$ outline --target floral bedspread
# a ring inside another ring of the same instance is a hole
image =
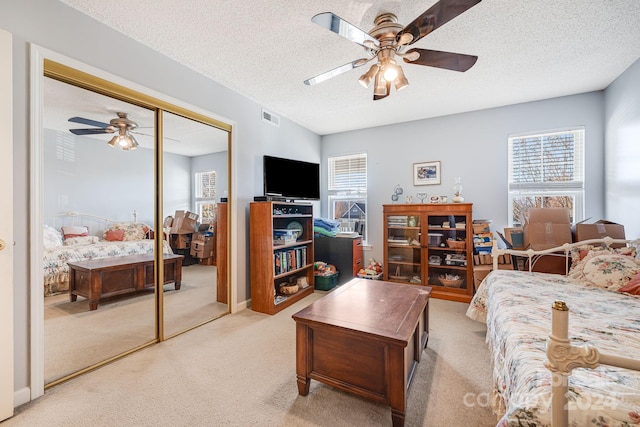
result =
[[[68,291],[69,287],[69,268],[66,262],[70,262],[100,258],[107,258],[109,257],[153,253],[154,247],[154,240],[144,239],[145,240],[125,241],[100,241],[94,244],[84,245],[60,246],[45,250],[43,256],[44,280],[44,295],[47,296]],[[163,253],[167,254],[171,254],[172,250],[166,241],[164,241]]]
[[[569,333],[573,343],[589,343],[604,353],[637,359],[640,355],[640,298],[599,288],[589,287],[560,275],[499,270],[487,276],[476,293],[466,315],[487,324],[487,340],[491,352],[494,387],[492,402],[493,409],[500,418],[497,426],[550,426],[551,388],[551,373],[543,364],[546,358],[546,340],[551,330],[551,307],[555,300],[565,301],[569,308]],[[640,372],[602,365],[594,369],[575,368],[569,378],[569,421],[571,426],[590,426],[624,427],[640,425]]]

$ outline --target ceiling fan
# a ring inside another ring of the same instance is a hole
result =
[[[330,12],[321,13],[314,16],[312,22],[364,47],[368,55],[367,58],[358,59],[304,81],[308,85],[314,85],[363,65],[376,58],[377,62],[358,79],[362,86],[367,87],[374,81],[374,100],[385,98],[390,94],[391,84],[399,91],[409,85],[402,69],[396,62],[396,57],[402,58],[405,63],[428,66],[463,72],[471,68],[477,60],[476,56],[416,48],[406,48],[480,2],[482,0],[440,0],[405,27],[397,23],[397,17],[391,13],[380,14],[374,21],[375,26],[367,33]]]
[[[68,119],[68,121],[87,125],[91,126],[95,126],[95,128],[70,129],[70,132],[76,135],[87,135],[117,133],[108,143],[111,147],[119,146],[124,150],[135,150],[139,145],[131,133],[133,129],[138,127],[137,123],[128,118],[128,113],[121,112],[117,112],[118,117],[113,119],[108,123],[101,122],[81,117],[73,117]]]

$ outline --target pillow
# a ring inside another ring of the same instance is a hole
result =
[[[636,248],[632,246],[619,248],[612,248],[605,246],[599,246],[583,245],[571,249],[571,263],[570,272],[576,268],[583,259],[598,255],[612,254],[616,254],[634,257],[636,256]]]
[[[84,226],[62,226],[61,229],[65,240],[68,238],[83,236],[88,236],[89,234],[88,227]]]
[[[106,238],[106,233],[111,230],[124,230],[124,237],[120,240],[128,241],[139,240],[143,240],[148,232],[151,228],[147,225],[143,223],[125,222],[127,223],[118,223],[114,224],[105,231],[105,240]]]
[[[77,236],[73,237],[65,238],[64,243],[65,246],[73,246],[88,245],[98,243],[99,239],[98,236]]]
[[[583,272],[586,282],[594,286],[613,291],[617,291],[629,282],[640,270],[640,264],[634,259],[624,255],[612,254],[607,255],[597,255],[590,258],[586,261],[583,268]]]
[[[52,227],[44,224],[43,231],[43,245],[44,249],[52,249],[63,245],[62,235],[59,231]]]
[[[123,241],[124,235],[124,230],[120,229],[113,229],[109,230],[105,230],[104,236],[105,240],[110,241]]]
[[[619,289],[619,292],[627,293],[629,294],[636,295],[640,295],[640,273],[638,273],[625,285]]]

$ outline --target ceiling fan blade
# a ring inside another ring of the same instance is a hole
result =
[[[97,128],[95,129],[70,129],[69,131],[74,134],[77,135],[85,135],[100,134],[113,133],[113,130],[112,130],[105,128]]]
[[[102,128],[105,128],[109,126],[109,123],[105,123],[93,120],[80,117],[73,117],[69,119],[68,120],[68,121],[87,125],[94,126]]]
[[[480,0],[441,0],[418,17],[397,34],[396,40],[405,42],[402,44],[413,44],[428,34],[482,1]],[[407,42],[408,35],[412,36]]]
[[[129,131],[129,133],[139,135],[148,136],[152,137],[155,135],[151,134],[143,133],[141,132]],[[166,140],[168,140],[176,142],[182,142],[179,140],[164,136],[163,138]]]
[[[366,32],[353,25],[334,14],[330,12],[324,12],[316,15],[311,19],[314,23],[364,47],[368,48],[373,47],[369,45],[379,46],[379,41],[371,36]]]
[[[409,61],[405,58],[403,58],[406,63],[428,66],[463,72],[471,68],[476,62],[478,58],[477,56],[423,49],[414,48],[407,51],[407,53],[416,52],[420,54],[419,58],[413,61]]]
[[[348,63],[336,68],[328,71],[304,81],[304,84],[308,85],[312,85],[320,83],[338,75],[339,75],[363,65],[372,59],[361,58]]]

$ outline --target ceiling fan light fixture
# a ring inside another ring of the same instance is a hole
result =
[[[403,71],[402,67],[398,67],[398,74],[395,80],[394,81],[394,85],[396,89],[396,91],[399,91],[405,88],[409,85],[409,83]]]
[[[109,146],[114,147],[118,146],[124,150],[135,150],[139,145],[133,136],[127,131],[122,127],[119,134],[114,136],[108,143]]]
[[[399,73],[398,68],[399,68],[393,60],[390,60],[390,61],[383,65],[383,76],[385,80],[389,82],[393,82],[397,77]]]
[[[387,87],[386,80],[383,78],[382,73],[377,73],[375,78],[374,91],[374,96],[376,96],[383,97],[388,95],[387,91]]]
[[[368,88],[371,83],[378,72],[379,68],[379,64],[373,64],[368,71],[359,78],[359,82],[364,88]]]

